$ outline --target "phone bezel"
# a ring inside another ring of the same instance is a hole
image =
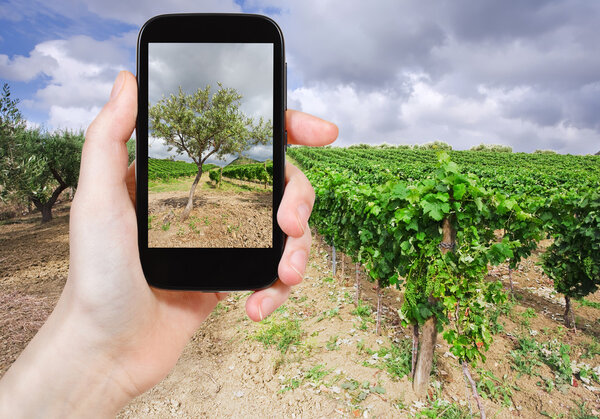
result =
[[[268,17],[248,14],[176,14],[157,16],[146,22],[140,30],[137,48],[138,112],[136,134],[136,204],[138,231],[138,242],[141,264],[148,283],[158,288],[186,290],[217,291],[255,290],[267,287],[276,281],[278,265],[283,252],[285,237],[277,223],[276,216],[283,194],[286,138],[285,123],[285,60],[283,35],[277,24]],[[148,248],[148,44],[153,42],[200,43],[273,43],[273,234],[273,248]]]

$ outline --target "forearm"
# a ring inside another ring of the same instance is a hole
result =
[[[26,348],[0,381],[0,417],[21,418],[32,417],[59,418],[72,417],[114,417],[120,408],[128,402],[129,398],[118,385],[114,375],[116,366],[78,334],[80,330],[65,312],[57,308]]]

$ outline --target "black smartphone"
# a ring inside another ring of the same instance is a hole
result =
[[[154,17],[144,24],[139,33],[137,55],[138,109],[136,136],[136,203],[140,259],[147,280],[151,286],[168,289],[211,291],[255,290],[267,287],[275,281],[285,239],[275,217],[283,194],[286,137],[284,112],[286,108],[286,71],[283,36],[277,24],[268,17],[248,14],[175,14]]]

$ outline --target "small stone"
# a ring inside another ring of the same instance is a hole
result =
[[[262,358],[262,354],[259,352],[253,352],[248,358],[250,362],[254,363],[258,363]]]

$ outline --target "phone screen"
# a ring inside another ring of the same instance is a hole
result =
[[[148,248],[273,248],[273,43],[197,43],[151,42],[148,48]]]
[[[210,291],[226,291],[260,289],[275,283],[286,238],[276,220],[285,185],[285,151],[286,67],[283,35],[275,22],[264,16],[244,14],[178,14],[156,16],[142,26],[138,39],[137,67],[138,75],[138,112],[136,132],[136,210],[140,259],[147,281],[158,288]]]

